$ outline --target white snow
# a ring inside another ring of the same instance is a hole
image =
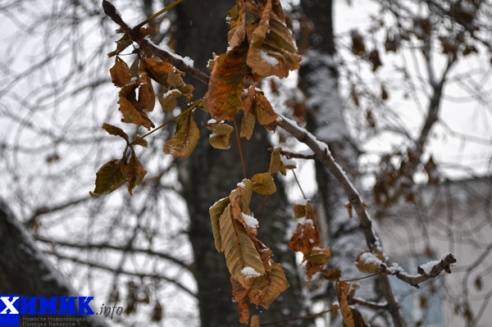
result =
[[[261,274],[253,268],[248,266],[246,266],[241,270],[241,274],[245,277],[248,278],[252,278],[261,276]]]
[[[366,252],[362,254],[359,259],[360,262],[366,265],[373,266],[378,266],[382,264],[383,263],[377,256],[370,252]]]
[[[293,159],[288,159],[284,157],[281,157],[281,159],[282,163],[286,166],[293,166],[297,167],[297,162]]]
[[[432,268],[440,263],[440,261],[438,260],[433,260],[419,266],[424,272],[426,275],[430,275]]]
[[[262,50],[260,50],[260,58],[264,61],[273,66],[277,66],[279,64],[278,59],[269,55],[265,52]]]
[[[173,52],[173,50],[171,49],[166,45],[165,44],[157,45],[150,40],[151,39],[146,39],[149,43],[158,48],[162,49],[168,53],[175,58],[182,61],[185,64],[190,67],[194,67],[194,62],[191,58],[187,57],[188,56],[183,57]]]
[[[258,220],[252,216],[248,215],[244,213],[242,213],[243,218],[245,222],[248,227],[254,229],[258,228],[259,224]]]
[[[314,223],[312,219],[309,219],[305,217],[301,218],[299,218],[297,219],[297,223],[303,225],[308,224],[312,226],[313,228],[315,227]]]
[[[207,121],[207,125],[210,124],[215,124],[218,122],[214,119],[210,119]]]
[[[237,183],[237,186],[242,188],[246,188],[246,184],[245,186],[244,182],[241,182]]]

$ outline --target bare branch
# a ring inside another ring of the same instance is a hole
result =
[[[405,282],[414,287],[419,288],[419,284],[433,278],[437,277],[444,269],[447,273],[451,273],[450,266],[457,262],[457,261],[453,254],[450,253],[437,263],[427,272],[419,266],[419,275],[410,275],[402,271],[397,271],[394,275],[399,279]]]
[[[110,250],[121,251],[144,254],[161,258],[162,259],[167,260],[177,265],[190,271],[191,273],[191,267],[184,262],[174,257],[164,253],[156,252],[150,249],[136,248],[132,246],[128,249],[126,245],[119,246],[110,244],[106,242],[98,243],[91,243],[83,244],[52,239],[37,235],[33,237],[38,241],[55,245],[78,249],[91,250]]]
[[[54,254],[48,251],[43,252],[50,255],[54,255],[58,258],[64,260],[68,260],[76,263],[103,270],[118,274],[120,274],[142,278],[151,278],[160,280],[164,280],[175,285],[175,286],[184,291],[194,297],[198,296],[191,290],[173,278],[167,277],[161,274],[156,274],[135,272],[124,270],[121,268],[115,268],[95,262],[87,261],[81,259],[76,257],[67,256],[59,253]]]

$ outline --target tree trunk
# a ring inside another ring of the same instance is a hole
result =
[[[24,296],[77,296],[76,292],[71,287],[61,274],[50,262],[46,260],[45,256],[37,247],[32,238],[24,229],[4,202],[0,199],[0,294],[14,294]],[[86,316],[86,321],[81,321],[80,326],[98,326],[102,327],[107,326],[103,320],[96,316]]]
[[[351,140],[342,112],[343,107],[338,88],[338,69],[334,60],[335,50],[333,27],[332,1],[321,0],[301,1],[302,13],[311,20],[314,28],[309,39],[309,50],[304,56],[299,74],[300,78],[300,86],[306,96],[307,128],[321,140],[327,143],[334,157],[351,178],[356,174],[357,160],[357,152]],[[358,253],[367,249],[363,235],[358,226],[356,218],[350,219],[344,205],[348,200],[346,195],[331,174],[325,169],[321,163],[316,162],[316,178],[320,196],[323,218],[326,222],[327,229],[324,233],[328,240],[332,253],[329,264],[342,270],[344,280],[353,275],[356,271],[353,263]],[[329,298],[333,299],[334,293],[331,289]]]
[[[224,257],[215,250],[209,215],[209,207],[218,200],[227,196],[243,178],[243,173],[236,138],[232,135],[232,148],[227,151],[213,149],[208,143],[208,132],[205,127],[207,120],[211,117],[200,110],[196,110],[194,114],[202,134],[198,144],[190,158],[179,162],[179,177],[183,187],[183,195],[186,201],[190,219],[189,235],[195,258],[195,277],[197,282],[201,324],[205,327],[228,326],[239,326],[239,313],[232,299],[230,277],[226,267]],[[283,265],[291,287],[276,300],[269,310],[259,310],[261,321],[265,322],[299,316],[305,313],[300,281],[294,254],[286,248],[287,238],[286,233],[291,214],[284,190],[281,184],[277,183],[277,193],[269,197],[260,220],[259,238],[274,251],[274,259]],[[226,15],[233,3],[228,1],[208,1],[190,0],[182,3],[178,8],[176,41],[178,54],[194,58],[196,68],[204,70],[213,52],[220,54],[226,50],[227,32]],[[250,141],[241,140],[248,179],[256,173],[268,171],[270,155],[267,150],[270,146],[265,128],[258,128]],[[251,206],[253,212],[259,216],[264,198],[254,197]],[[195,92],[196,96],[202,96],[207,88],[199,86]],[[293,321],[286,326],[298,326],[300,322]]]

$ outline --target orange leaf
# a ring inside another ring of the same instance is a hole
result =
[[[340,309],[342,314],[343,320],[343,325],[349,327],[354,327],[354,324],[352,311],[348,304],[347,297],[349,293],[350,289],[350,283],[340,281],[336,283],[336,291],[338,300],[340,305]]]
[[[142,181],[147,172],[136,156],[133,153],[129,162],[125,167],[124,173],[125,177],[128,182],[128,191],[132,196],[132,192],[135,187],[141,184]]]
[[[250,302],[256,305],[260,305],[268,309],[271,303],[284,291],[289,287],[289,284],[286,277],[281,265],[272,261],[271,264],[271,271],[266,273],[265,275],[255,279],[249,293]]]
[[[93,192],[89,192],[92,197],[97,197],[104,194],[107,194],[112,192],[124,184],[125,184],[126,180],[124,175],[125,165],[124,160],[114,160],[106,163],[100,168],[96,174],[95,188]]]
[[[249,307],[247,299],[249,288],[245,288],[242,284],[232,277],[229,279],[231,280],[232,288],[233,302],[237,302],[240,315],[240,322],[244,324],[248,323],[250,315]]]
[[[208,109],[212,118],[218,121],[225,120],[232,120],[242,105],[243,78],[248,74],[249,70],[246,64],[246,47],[237,47],[216,58],[210,78],[208,94]]]
[[[115,64],[110,70],[110,76],[111,74],[113,84],[118,87],[122,87],[131,81],[131,76],[129,68],[127,64],[121,59],[117,56],[116,55]]]
[[[179,118],[176,129],[175,135],[170,139],[166,142],[163,148],[164,153],[168,154],[172,154],[174,158],[179,157],[186,157],[190,155],[193,151],[198,141],[200,134],[200,132],[192,116],[191,111],[187,111]]]
[[[260,124],[265,125],[272,123],[277,119],[278,115],[274,111],[268,99],[264,96],[262,92],[257,92],[255,98],[253,114],[257,119]]]

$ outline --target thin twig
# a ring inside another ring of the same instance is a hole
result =
[[[247,178],[247,174],[246,167],[243,154],[241,142],[238,128],[237,123],[235,118],[234,117],[233,121],[236,137],[241,163],[242,168],[243,172],[243,178],[245,179]]]

